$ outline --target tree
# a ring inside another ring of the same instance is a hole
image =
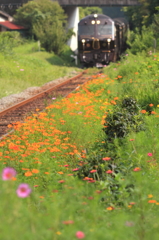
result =
[[[14,16],[16,23],[24,26],[29,29],[30,35],[35,37],[35,39],[39,40],[41,44],[41,46],[45,48],[49,52],[53,51],[57,54],[58,54],[62,51],[65,44],[70,37],[73,33],[71,30],[67,31],[66,28],[66,14],[65,16],[64,11],[62,8],[58,3],[59,2],[54,2],[50,0],[32,0],[34,1],[30,1],[19,8]]]
[[[158,39],[159,39],[159,7],[156,7],[157,12],[158,11],[155,15],[154,13],[154,19],[152,24],[152,28],[154,33],[154,37]]]
[[[100,14],[103,13],[102,8],[98,7],[79,7],[80,19],[81,19],[88,15],[96,13]]]
[[[128,7],[124,7],[123,10],[128,18],[130,24],[130,28],[133,30],[137,28],[141,31],[142,27],[144,26],[149,27],[152,23],[154,19],[154,14],[158,13],[157,12],[156,8],[158,5],[158,0],[139,0],[140,5],[138,6]]]

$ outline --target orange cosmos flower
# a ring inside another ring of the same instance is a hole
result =
[[[150,194],[149,193],[148,198],[152,198],[153,196],[154,195]]]
[[[141,110],[140,112],[144,114],[145,112],[146,114],[146,110]]]
[[[111,100],[111,104],[116,105],[116,102],[113,100]]]
[[[92,173],[97,172],[98,171],[94,169],[89,172]]]
[[[24,174],[24,175],[28,177],[28,176],[32,176],[32,172],[30,171],[29,171]]]
[[[149,200],[148,203],[156,203],[158,201],[151,199],[153,200]]]
[[[11,177],[13,178],[10,180],[15,181],[18,179],[16,177]]]
[[[34,169],[33,168],[32,173],[39,173],[39,170],[38,169]]]
[[[43,196],[38,197],[43,199],[45,197]]]
[[[103,159],[101,160],[108,161],[112,158],[108,157],[104,157],[105,158],[101,158]]]
[[[110,211],[114,209],[114,207],[110,206],[110,207],[105,208]]]
[[[149,104],[150,107],[154,106],[154,104],[150,103],[152,104]]]

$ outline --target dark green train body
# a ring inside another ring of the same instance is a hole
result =
[[[95,66],[99,67],[105,65],[106,65],[110,62],[115,62],[124,51],[126,48],[126,43],[128,28],[128,24],[125,19],[120,18],[112,19],[106,15],[100,14],[92,14],[82,19],[78,24],[78,56],[81,63],[85,66]]]

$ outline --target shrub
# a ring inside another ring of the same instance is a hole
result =
[[[117,106],[117,107],[116,111],[112,112],[109,112],[108,116],[106,118],[105,128],[103,129],[107,136],[108,140],[110,140],[114,138],[122,138],[126,136],[130,131],[134,131],[137,132],[143,129],[142,119],[140,114],[139,113],[139,107],[137,104],[135,99],[128,97],[123,100],[121,106]]]
[[[17,46],[21,44],[25,41],[21,36],[19,32],[15,31],[14,32],[10,32],[6,31],[8,32],[2,32],[0,35],[0,52],[4,54],[5,55],[9,55],[13,54],[13,53],[12,49]]]
[[[127,43],[130,48],[130,52],[134,54],[137,54],[139,52],[145,51],[151,48],[152,48],[154,39],[154,35],[152,30],[149,26],[149,28],[146,28],[144,25],[142,28],[142,32],[140,33],[138,28],[136,28],[134,32],[132,31],[130,31]]]
[[[30,1],[18,9],[16,14],[14,16],[15,22],[19,23],[27,28],[29,28],[30,37],[34,36],[35,39],[40,41],[41,45],[41,47],[45,48],[46,51],[51,52],[53,51],[56,55],[62,52],[64,46],[68,39],[72,36],[73,32],[70,30],[66,31],[66,14],[65,16],[64,11],[62,8],[58,3],[59,2],[53,2],[50,0],[33,0],[35,1]]]

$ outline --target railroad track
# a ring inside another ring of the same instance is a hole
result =
[[[26,117],[31,115],[36,112],[37,114],[37,108],[39,111],[43,111],[46,107],[47,106],[53,102],[52,98],[62,97],[66,97],[69,93],[75,90],[79,85],[84,84],[87,80],[88,82],[89,78],[86,74],[88,70],[85,70],[85,71],[65,81],[39,93],[35,95],[28,99],[18,103],[0,112],[0,139],[2,139],[4,135],[5,136],[10,133],[10,128],[8,128],[8,125],[13,125],[17,122],[23,122]]]

